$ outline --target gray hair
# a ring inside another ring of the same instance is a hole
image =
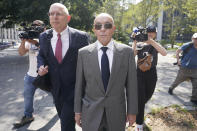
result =
[[[52,6],[56,6],[61,7],[66,14],[69,15],[68,8],[67,10],[66,6],[60,3],[53,3],[50,7],[51,9]]]

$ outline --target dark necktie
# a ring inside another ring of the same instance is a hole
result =
[[[62,60],[62,46],[61,35],[60,34],[56,35],[58,36],[58,39],[56,45],[55,56],[60,64]]]
[[[101,47],[101,49],[103,52],[103,54],[101,58],[101,67],[102,79],[105,91],[107,90],[107,87],[110,75],[109,64],[108,56],[107,56],[106,52],[108,48],[109,47]]]

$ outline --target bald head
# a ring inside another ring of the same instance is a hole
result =
[[[62,8],[62,11],[68,15],[69,15],[68,8],[67,10],[66,6],[60,3],[55,3],[51,5],[49,11],[50,13],[51,8],[55,7]]]
[[[105,17],[105,18],[109,18],[114,25],[114,21],[113,18],[110,14],[106,13],[100,13],[99,16],[98,14],[94,20],[94,25],[98,19],[101,19]]]
[[[97,36],[97,40],[104,46],[106,46],[111,40],[114,32],[116,28],[115,29],[114,21],[111,15],[110,15],[106,13],[102,13],[98,15],[97,15],[94,21],[94,25],[93,30],[96,36]]]

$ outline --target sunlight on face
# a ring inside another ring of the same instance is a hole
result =
[[[96,35],[98,40],[101,44],[106,45],[110,42],[112,37],[115,30],[115,24],[114,26],[113,21],[110,17],[103,15],[101,15],[97,17],[96,18],[94,22],[94,26],[93,30],[95,34]],[[102,26],[101,27],[100,29],[95,28],[96,24],[97,26],[98,24]],[[111,27],[108,25],[112,25]]]
[[[49,18],[51,26],[58,32],[60,31],[60,32],[64,30],[66,28],[69,21],[68,17],[70,16],[68,15],[67,15],[63,8],[59,6],[55,5],[53,5],[50,7],[49,14]]]

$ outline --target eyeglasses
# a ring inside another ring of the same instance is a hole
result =
[[[99,23],[96,23],[94,26],[95,29],[97,30],[101,30],[101,29],[104,24],[104,29],[111,29],[112,27],[112,23],[107,23],[103,24]]]
[[[49,11],[48,16],[63,16],[64,14],[65,13],[55,12],[50,12]]]

